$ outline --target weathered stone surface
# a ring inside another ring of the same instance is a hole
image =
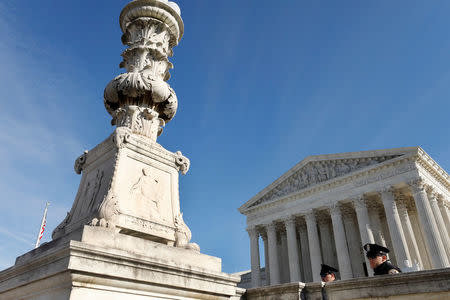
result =
[[[295,283],[291,283],[266,287],[255,288],[247,289],[246,296],[246,300],[277,300],[281,299],[286,300],[295,300],[300,299],[300,297],[302,290],[305,286],[305,284],[300,282]]]
[[[282,248],[282,240],[293,239],[299,234],[300,242],[301,261],[293,255],[288,262],[269,251],[265,251],[265,261],[271,272],[276,274],[273,281],[270,274],[269,285],[292,282],[298,266],[302,280],[320,282],[320,262],[339,268],[340,273],[336,276],[340,279],[363,277],[372,273],[361,247],[366,243],[376,243],[385,246],[391,250],[388,258],[405,272],[448,267],[446,240],[448,236],[445,220],[447,212],[441,208],[449,204],[450,194],[450,176],[419,147],[402,148],[312,156],[303,160],[239,208],[240,212],[247,216],[247,227],[252,229],[260,236],[265,237],[271,230],[267,224],[274,224],[276,231],[272,236],[280,236],[279,241],[272,248]],[[285,219],[292,219],[297,227],[289,234],[284,227]],[[252,261],[257,262],[259,253],[252,242]],[[351,261],[347,263],[345,256],[351,257]],[[272,271],[272,265],[281,267]],[[402,208],[401,216],[396,204]],[[288,257],[288,253],[284,253],[282,257]],[[257,269],[257,263],[251,269]]]
[[[446,299],[450,299],[450,268],[442,269],[398,274],[394,276],[390,275],[379,276],[372,278],[362,278],[349,280],[337,281],[325,284],[324,290],[329,300],[354,299]]]
[[[222,273],[220,259],[189,250],[173,247],[131,236],[117,233],[107,228],[85,226],[79,236],[81,241],[57,239],[18,258],[14,266],[0,273],[0,298],[5,300],[14,299],[91,299],[160,299],[179,299],[183,297],[190,299],[229,299],[236,296],[236,287],[239,277]]]
[[[292,299],[313,300],[348,300],[352,299],[356,300],[381,299],[410,300],[434,299],[439,300],[450,299],[450,268],[445,269],[398,274],[394,276],[388,275],[375,277],[344,280],[340,280],[328,283],[293,283],[264,287],[247,289],[245,296],[247,300],[271,299],[294,300]]]
[[[189,168],[189,160],[179,152],[175,153],[166,150],[158,144],[145,137],[131,133],[128,129],[118,128],[110,137],[90,151],[86,151],[76,162],[75,169],[80,172],[82,176],[78,192],[72,208],[65,219],[54,231],[52,237],[56,239],[79,229],[87,224],[115,229],[120,232],[182,247],[199,248],[189,244],[191,236],[190,230],[184,223],[180,210],[178,172],[186,173]]]

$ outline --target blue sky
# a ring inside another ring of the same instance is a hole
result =
[[[180,0],[179,4],[185,24],[185,34],[172,59],[175,66],[169,82],[179,98],[179,110],[173,121],[168,124],[158,142],[171,151],[181,150],[192,161],[189,173],[181,178],[180,197],[184,217],[203,253],[222,257],[224,271],[233,272],[250,268],[249,244],[244,217],[238,213],[237,208],[303,158],[312,155],[421,145],[445,170],[450,170],[449,112],[450,108],[450,1],[294,1]],[[73,172],[73,161],[86,149],[92,148],[111,133],[110,118],[103,106],[103,91],[106,84],[119,73],[120,54],[123,49],[118,21],[119,13],[128,1],[66,1],[46,0],[34,1],[0,1],[0,142],[0,184],[2,208],[0,212],[0,269],[13,265],[15,257],[33,248],[46,200],[50,202],[47,229],[43,241],[50,240],[51,232],[70,209],[81,177]]]

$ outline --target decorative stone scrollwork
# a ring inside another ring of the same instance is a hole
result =
[[[290,216],[288,217],[283,219],[284,224],[287,226],[295,226],[296,224],[296,220],[295,216]]]
[[[254,237],[259,236],[258,230],[257,230],[256,226],[251,226],[253,227],[248,227],[246,230],[248,233],[250,237]]]
[[[130,134],[130,130],[127,128],[120,128],[116,129],[111,138],[113,143],[117,146],[116,147],[120,149],[124,147],[126,143],[128,143],[131,137]]]
[[[185,223],[183,219],[183,217],[182,213],[179,213],[179,214],[175,216],[175,230],[176,228],[175,237],[175,246],[178,247],[192,250],[200,252],[200,248],[198,244],[194,243],[190,243],[190,242],[192,235],[191,231]]]
[[[428,194],[428,198],[430,202],[430,203],[435,202],[437,203],[438,201],[439,195],[436,191],[432,190],[430,190],[430,192]]]
[[[339,202],[333,202],[329,207],[330,215],[333,216],[340,216],[342,215],[341,210],[341,204],[340,206]]]
[[[76,160],[74,165],[74,169],[76,173],[77,174],[81,174],[82,171],[84,167],[85,162],[86,163],[88,152],[86,149],[83,154],[79,157]]]
[[[367,208],[365,199],[364,195],[360,195],[360,196],[355,197],[352,202],[354,206],[355,210],[367,209],[365,208]]]
[[[276,231],[276,227],[277,227],[275,222],[270,222],[272,223],[268,223],[263,226],[266,228],[267,232],[272,231]]]
[[[146,136],[155,141],[162,132],[162,127],[174,117],[177,109],[178,103],[177,97],[174,91],[166,82],[170,77],[169,69],[173,67],[167,58],[173,55],[172,48],[177,45],[183,34],[183,23],[181,19],[179,7],[174,3],[169,1],[165,2],[150,0],[137,0],[129,3],[122,12],[120,19],[121,28],[123,32],[122,43],[128,47],[122,54],[123,60],[119,66],[127,71],[118,76],[107,85],[104,92],[104,99],[105,109],[113,116],[112,125],[119,127],[127,127],[134,133]]]
[[[421,192],[425,192],[426,186],[425,181],[422,179],[420,177],[409,182],[408,183],[411,188],[413,193],[415,194]]]
[[[175,162],[178,167],[179,167],[179,171],[184,175],[189,171],[190,165],[190,160],[186,157],[182,155],[181,151],[178,151],[174,154],[176,154]]]
[[[131,131],[129,132],[148,137],[155,142],[157,137],[161,134],[165,125],[165,121],[157,116],[160,115],[155,111],[149,108],[136,106],[137,105],[130,105],[123,108],[119,108],[114,112],[112,121],[112,125],[116,125],[118,128],[121,127],[127,128]]]
[[[311,210],[306,211],[304,215],[305,215],[305,219],[307,223],[314,223],[316,222],[316,218],[315,211],[313,209],[309,209]]]
[[[115,223],[114,221],[115,217],[119,214],[118,203],[117,199],[116,198],[110,191],[105,197],[100,206],[99,211],[99,215],[98,222],[97,222],[95,217],[91,222],[92,227],[93,226],[97,226],[113,228],[115,227]]]

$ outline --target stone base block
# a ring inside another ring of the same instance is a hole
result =
[[[234,299],[240,295],[236,286],[240,277],[227,274],[221,272],[221,260],[192,250],[178,248],[118,233],[108,228],[85,226],[79,236],[79,240],[57,239],[17,258],[15,266],[0,272],[0,299],[6,300],[29,299],[68,299],[72,300],[85,299],[134,299]]]

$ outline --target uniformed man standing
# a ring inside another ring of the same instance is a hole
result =
[[[335,272],[338,272],[338,270],[332,267],[325,264],[321,264],[321,269],[320,274],[323,282],[331,282],[336,280],[336,277]]]
[[[371,267],[374,271],[374,275],[397,274],[401,272],[401,271],[398,267],[394,266],[391,262],[387,260],[387,254],[390,250],[385,247],[375,244],[365,244],[363,247],[366,252],[366,255],[369,261]]]

